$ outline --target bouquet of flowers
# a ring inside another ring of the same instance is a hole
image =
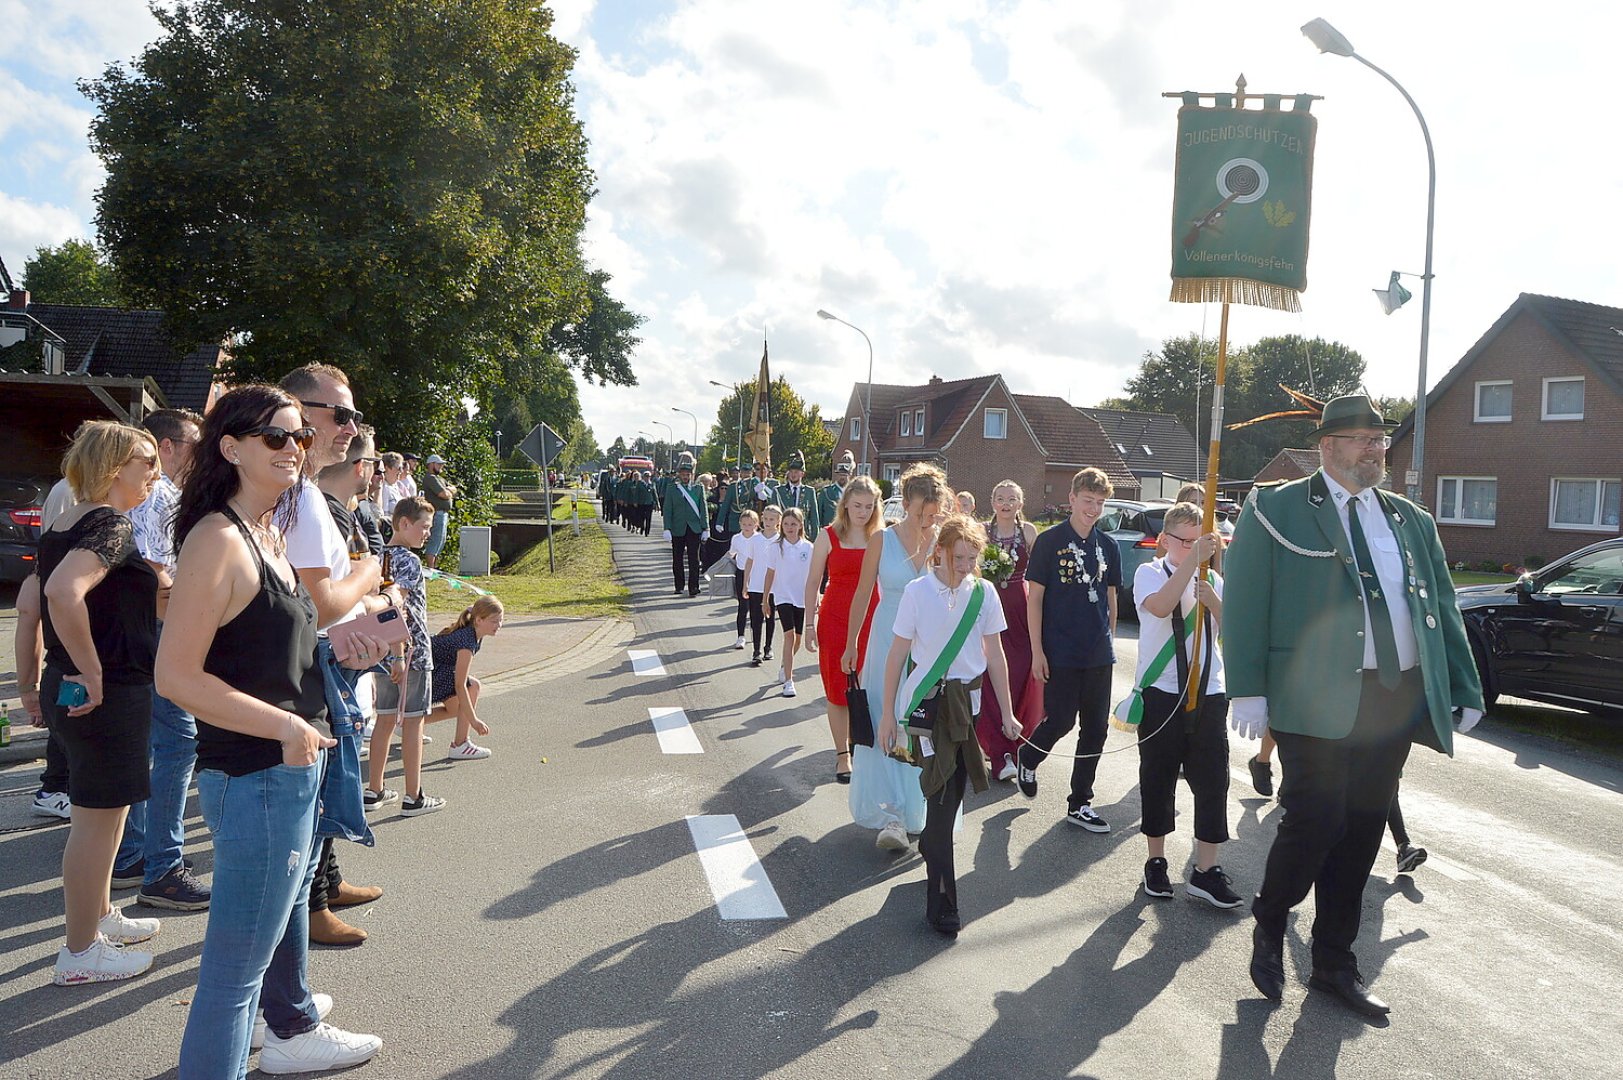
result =
[[[1001,588],[1005,587],[1015,569],[1015,560],[1007,551],[998,544],[989,542],[984,548],[980,558],[981,575]]]

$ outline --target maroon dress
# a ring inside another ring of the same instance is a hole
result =
[[[1043,717],[1043,688],[1032,674],[1032,655],[1027,608],[1028,588],[1025,575],[1030,553],[1020,529],[1008,539],[991,535],[994,525],[989,527],[989,538],[1014,558],[1015,568],[1009,579],[998,586],[998,594],[1003,606],[1007,628],[1000,637],[1008,668],[1010,691],[1014,701],[1015,715],[1020,719],[1023,734],[1029,736]],[[992,764],[993,772],[1002,767],[1004,754],[1017,755],[1019,744],[1008,739],[1003,733],[1001,708],[989,685],[982,691],[982,709],[976,725],[979,742]]]

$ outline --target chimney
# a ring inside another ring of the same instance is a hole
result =
[[[943,383],[944,380],[938,375],[933,374],[928,381],[928,385],[934,385]]]
[[[30,302],[30,294],[26,289],[12,288],[9,295],[8,306],[9,310],[26,311]]]

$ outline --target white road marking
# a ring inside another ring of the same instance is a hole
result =
[[[703,754],[704,749],[692,728],[683,709],[670,707],[650,708],[648,712],[663,754]]]
[[[633,668],[633,673],[637,676],[665,676],[666,672],[656,650],[648,650],[632,649],[628,651]]]
[[[722,920],[747,920],[787,918],[786,912],[762,865],[736,817],[732,815],[697,815],[686,818],[697,852]]]

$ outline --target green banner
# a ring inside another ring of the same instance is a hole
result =
[[[1306,288],[1312,166],[1316,119],[1303,107],[1291,110],[1185,106],[1179,110],[1172,234],[1172,300],[1182,302],[1235,302],[1298,312],[1298,293]]]

